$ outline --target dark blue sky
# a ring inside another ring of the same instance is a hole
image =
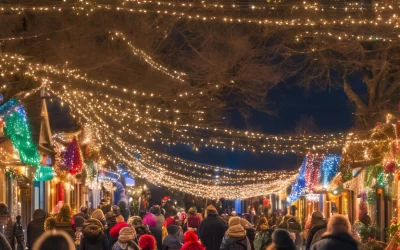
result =
[[[293,133],[297,122],[302,115],[313,116],[316,124],[322,132],[334,132],[345,131],[351,128],[353,120],[352,109],[345,94],[342,89],[314,90],[306,93],[304,89],[299,87],[276,87],[270,94],[270,99],[273,104],[272,108],[276,109],[277,113],[273,116],[253,110],[253,115],[248,121],[252,128],[262,132],[274,134]],[[249,152],[235,152],[205,148],[200,148],[198,152],[193,151],[191,147],[184,145],[168,148],[167,152],[172,155],[187,159],[193,161],[237,169],[255,169],[259,170],[264,169],[276,170],[283,169],[295,169],[299,167],[303,159],[303,155],[285,154],[287,155],[261,154],[257,154]],[[243,119],[237,112],[233,114],[232,126],[236,129],[249,129]]]

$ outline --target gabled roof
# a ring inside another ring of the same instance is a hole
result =
[[[54,154],[53,145],[48,113],[45,99],[41,97],[41,92],[38,91],[32,94],[21,100],[24,105],[31,128],[32,138],[33,142],[37,143],[39,150],[44,152],[48,154]]]

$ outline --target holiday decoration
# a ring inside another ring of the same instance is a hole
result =
[[[13,179],[18,175],[18,171],[14,168],[6,168],[5,173],[5,174],[7,177],[11,177]]]
[[[37,171],[35,177],[35,181],[48,181],[53,179],[55,175],[54,170],[52,167],[40,166]]]
[[[332,154],[328,155],[324,155],[321,166],[321,171],[320,176],[321,178],[320,183],[325,186],[327,186],[333,178],[334,178],[338,171],[338,166],[340,162],[340,156],[336,155],[330,155]]]
[[[291,203],[297,200],[302,194],[304,188],[306,187],[305,176],[307,161],[310,156],[306,156],[304,159],[302,164],[300,168],[298,176],[295,182],[292,186],[292,188],[290,196],[287,198],[289,203]]]
[[[68,146],[63,158],[63,163],[65,167],[72,175],[76,175],[77,173],[81,171],[83,164],[81,155],[78,143],[76,139],[74,138],[71,143],[70,142]]]
[[[17,151],[19,155],[20,159],[22,163],[37,167],[40,162],[40,158],[36,144],[32,140],[31,131],[27,116],[23,104],[14,109],[7,117],[6,122],[5,134],[9,137],[14,147]]]

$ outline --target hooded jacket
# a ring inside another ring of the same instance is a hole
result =
[[[246,236],[246,231],[240,223],[240,220],[236,219],[238,224],[235,224],[234,220],[230,219],[229,224],[230,226],[227,231],[226,234],[223,239],[220,248],[220,250],[250,250],[251,246],[250,242]]]
[[[357,250],[358,248],[358,244],[356,240],[349,234],[345,232],[330,234],[329,234],[322,236],[322,238],[311,247],[311,250],[338,250],[336,249],[345,250]]]
[[[28,224],[27,229],[27,245],[28,249],[32,249],[34,243],[44,232],[44,224],[46,217],[46,213],[45,211],[41,209],[37,209],[36,211],[35,209],[33,216],[33,220]]]
[[[180,231],[180,227],[176,225],[172,225],[167,227],[168,235],[164,238],[162,250],[179,250],[182,246],[183,238],[181,234],[179,233]]]
[[[226,230],[226,226],[224,222],[218,215],[216,210],[207,210],[208,217],[201,222],[197,231],[199,238],[206,248],[208,250],[219,250]]]
[[[89,218],[88,223],[85,224],[82,231],[83,235],[83,237],[81,240],[80,246],[80,250],[109,250],[109,246],[107,238],[104,233],[103,230],[101,223],[98,220],[94,219],[90,219]]]

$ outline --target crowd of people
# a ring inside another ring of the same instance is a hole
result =
[[[71,215],[71,208],[66,204],[62,205],[56,214],[48,217],[44,211],[40,209],[34,211],[34,217],[27,227],[27,237],[25,241],[20,215],[16,219],[14,225],[4,203],[0,203],[0,249],[9,250],[21,249],[43,250],[51,249],[64,250],[210,250],[332,250],[336,249],[345,250],[359,249],[359,243],[351,230],[351,226],[347,217],[340,215],[334,215],[327,221],[321,212],[313,212],[309,226],[304,230],[296,217],[288,215],[279,216],[275,213],[268,215],[261,215],[256,218],[241,217],[234,213],[220,215],[214,206],[210,205],[200,213],[196,207],[189,208],[187,212],[173,210],[165,211],[162,207],[155,205],[148,211],[141,211],[139,216],[130,216],[125,203],[121,202],[117,205],[111,205],[104,201],[91,214],[86,207],[81,207],[78,213]]]

